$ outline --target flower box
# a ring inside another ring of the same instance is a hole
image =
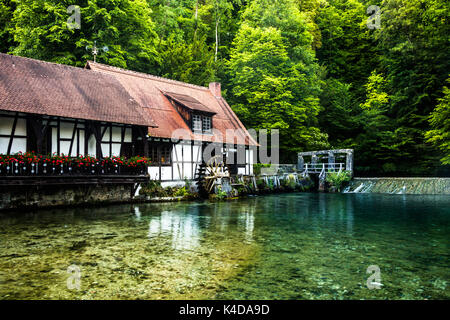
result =
[[[33,152],[19,153],[12,155],[6,155],[0,154],[0,176],[31,176],[68,175],[140,175],[147,174],[147,167],[150,161],[146,158],[140,157],[133,157],[129,159],[122,157],[108,157],[103,159],[99,159],[89,156],[70,157],[62,155],[37,155]]]

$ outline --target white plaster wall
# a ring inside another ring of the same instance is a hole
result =
[[[102,141],[109,141],[110,138],[109,127],[107,127],[102,137]],[[105,126],[101,126],[100,132],[102,133],[105,128]]]
[[[201,162],[202,159],[201,148],[200,146],[194,145],[192,151],[193,149],[193,161],[196,162]]]
[[[13,142],[11,148],[11,154],[16,153],[21,151],[22,152],[26,152],[26,146],[27,148],[26,142],[26,138],[17,138],[16,136],[13,140]]]
[[[57,152],[57,128],[52,127],[51,130],[51,152],[52,154]]]
[[[172,161],[182,161],[183,157],[182,151],[183,149],[183,145],[177,144],[178,145],[174,145],[174,147],[172,149]]]
[[[77,131],[74,138],[74,140],[70,156],[77,156],[77,133],[78,135]],[[70,146],[70,141],[69,144]]]
[[[10,135],[11,133],[12,128],[14,120],[13,118],[7,117],[1,117],[0,124],[0,134],[6,135]]]
[[[171,177],[171,172],[172,168],[169,166],[165,166],[167,167],[161,167],[161,180],[169,180],[173,177]],[[175,172],[174,170],[174,174],[175,176]]]
[[[60,154],[68,155],[69,153],[70,143],[72,142],[68,141],[60,141]]]
[[[121,146],[120,144],[112,144],[112,156],[120,156]]]
[[[183,164],[184,173],[183,178],[192,179],[192,163],[183,163],[182,166]],[[195,165],[194,166],[195,168]]]
[[[173,174],[173,178],[169,175],[168,179],[177,180],[182,180],[183,178],[183,171],[182,173],[183,167],[183,163],[180,162],[183,161],[183,150],[184,148],[182,144],[178,144],[173,146],[172,151],[172,158]],[[165,179],[163,178],[163,180],[167,180]]]
[[[79,145],[80,154],[84,155],[85,151],[84,149],[85,145],[85,130],[80,130],[79,133],[79,139],[80,147]],[[77,156],[77,149],[74,147],[72,150],[72,156]],[[76,145],[76,140],[75,143]]]
[[[119,127],[112,127],[112,141],[115,142],[121,142],[121,128]],[[120,156],[121,146],[120,144],[112,144],[112,154],[109,156]]]
[[[14,137],[11,147],[11,154],[19,152],[26,152],[26,138],[22,138]],[[0,123],[0,134],[10,135],[12,131],[12,128],[14,120],[13,118],[1,118]],[[26,127],[26,119],[18,119],[15,130],[15,135],[21,135],[26,136],[27,132]],[[6,154],[8,147],[10,138],[0,138],[0,153]]]
[[[149,166],[148,169],[148,173],[150,177],[150,179],[155,180],[159,180],[159,167],[153,166]]]
[[[103,157],[110,157],[110,151],[109,144],[106,144],[102,143],[101,145],[102,153]]]
[[[186,144],[182,145],[183,150],[184,158],[186,161],[191,161],[191,145],[184,145]]]
[[[15,131],[15,135],[26,135],[27,133],[26,123],[26,119],[18,119]]]
[[[88,155],[96,157],[96,142],[95,137],[92,133],[88,140]]]
[[[249,165],[250,163],[249,169],[250,167],[249,174],[251,175],[253,174],[253,170],[254,158],[254,154],[253,150],[248,150],[249,156]]]
[[[125,142],[132,142],[132,132],[131,128],[126,128],[125,132],[124,141]]]
[[[9,142],[9,138],[6,138],[0,137],[0,154],[6,154],[7,152],[7,150]]]
[[[74,123],[70,123],[61,121],[60,124],[60,138],[69,139],[73,138],[72,137],[74,127]]]
[[[121,140],[121,128],[119,127],[114,127],[113,125],[112,130],[112,141],[116,142],[120,142]]]

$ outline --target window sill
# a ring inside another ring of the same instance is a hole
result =
[[[211,132],[195,131],[192,132],[195,134],[204,135],[213,136],[213,133]]]

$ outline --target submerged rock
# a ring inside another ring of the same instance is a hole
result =
[[[85,240],[81,240],[79,241],[74,241],[70,247],[68,248],[71,250],[79,250],[87,246],[87,241]]]

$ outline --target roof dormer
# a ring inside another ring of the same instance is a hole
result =
[[[216,113],[191,96],[176,93],[164,92],[164,95],[167,97],[186,123],[194,133],[207,134],[212,132],[213,124],[212,118]]]

